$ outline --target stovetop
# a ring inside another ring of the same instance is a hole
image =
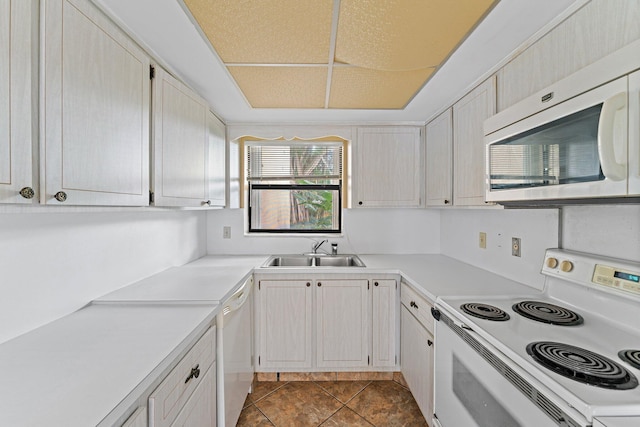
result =
[[[580,412],[589,420],[597,416],[614,415],[618,416],[629,415],[640,416],[640,387],[633,384],[621,389],[593,386],[542,365],[526,350],[534,343],[559,343],[570,348],[550,350],[564,352],[576,360],[590,357],[590,351],[599,356],[585,363],[601,364],[607,359],[620,366],[636,379],[640,381],[640,369],[631,362],[640,357],[639,353],[627,352],[630,359],[622,360],[618,353],[631,349],[640,350],[640,293],[635,293],[633,273],[640,272],[640,263],[631,263],[618,260],[598,258],[585,254],[554,249],[547,252],[542,273],[547,276],[544,292],[495,298],[462,297],[438,299],[436,306],[448,313],[478,334],[516,365],[528,373],[559,398]],[[548,314],[558,311],[562,322],[558,325],[534,320],[529,316],[518,313],[523,306],[525,312]],[[633,279],[628,283],[618,283],[615,278],[603,287],[600,282],[609,280],[593,273],[602,271],[602,266],[612,267],[612,276],[617,271],[624,271],[620,276]],[[470,303],[473,307],[480,306],[480,312],[493,313],[503,311],[509,319],[498,321],[481,319],[464,308]],[[602,369],[617,370],[615,366],[607,366]],[[622,285],[627,285],[625,290],[621,292]]]

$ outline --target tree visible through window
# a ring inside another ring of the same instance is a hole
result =
[[[249,232],[300,233],[341,233],[342,173],[342,142],[305,142],[301,141],[283,142],[247,142],[247,177],[249,188]]]

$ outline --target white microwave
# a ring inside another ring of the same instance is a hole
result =
[[[563,80],[548,91],[544,91],[487,120],[485,124],[486,164],[485,184],[487,201],[494,202],[558,201],[576,199],[640,197],[640,71],[613,80],[574,96],[580,86],[587,84],[584,77],[590,70],[586,69],[577,75]]]

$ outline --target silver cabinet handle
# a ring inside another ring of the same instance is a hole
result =
[[[21,189],[19,193],[23,198],[28,199],[32,199],[35,195],[35,194],[34,190],[30,187],[25,187]]]
[[[54,197],[57,201],[62,202],[66,201],[67,197],[67,194],[61,190],[54,195]]]

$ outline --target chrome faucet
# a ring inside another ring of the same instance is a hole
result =
[[[325,243],[328,242],[328,239],[325,239],[319,242],[314,242],[312,245],[312,253],[315,254],[316,254],[318,249]]]

